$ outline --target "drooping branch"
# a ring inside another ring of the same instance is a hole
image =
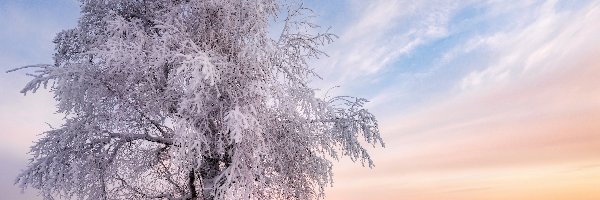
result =
[[[119,133],[105,132],[108,133],[110,137],[116,138],[120,138],[128,141],[139,140],[144,140],[152,142],[159,143],[170,146],[174,145],[174,143],[172,139],[160,137],[151,136],[147,134],[125,134]]]
[[[382,143],[375,118],[363,106],[363,101],[350,98],[319,99],[309,84],[309,78],[319,77],[309,66],[309,59],[327,55],[320,48],[334,39],[335,35],[311,31],[319,27],[309,21],[311,11],[301,5],[282,12],[288,16],[278,41],[269,35],[270,17],[277,15],[285,7],[275,0],[255,1],[224,0],[216,1],[104,1],[84,0],[82,4],[82,16],[79,26],[56,37],[57,51],[54,65],[34,65],[33,79],[22,91],[34,91],[51,81],[60,112],[66,114],[67,121],[61,128],[49,132],[31,149],[34,156],[30,165],[18,180],[22,188],[31,186],[49,194],[74,194],[71,198],[86,199],[167,199],[171,200],[226,199],[320,199],[326,186],[332,182],[332,163],[325,155],[339,152],[354,159],[370,160],[360,138],[372,144]]]

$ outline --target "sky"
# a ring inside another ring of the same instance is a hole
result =
[[[311,84],[332,94],[365,97],[371,101],[366,106],[377,116],[386,147],[369,149],[376,166],[370,169],[345,159],[334,162],[334,185],[326,190],[327,199],[412,199],[425,200],[564,199],[592,200],[600,199],[600,77],[600,2],[583,0],[547,1],[489,1],[331,0],[311,0],[304,3],[318,15],[313,20],[339,37],[334,43],[323,47],[329,56],[311,62],[323,79],[314,79]],[[6,199],[36,199],[31,190],[22,195],[12,183],[18,171],[26,165],[28,148],[50,124],[60,124],[60,116],[56,116],[52,95],[45,91],[24,96],[18,92],[29,79],[23,72],[0,73],[0,128],[0,164],[0,191]],[[19,1],[3,0],[0,6],[0,72],[27,64],[52,63],[52,39],[58,31],[75,26],[79,15],[78,3],[73,0],[39,1]]]

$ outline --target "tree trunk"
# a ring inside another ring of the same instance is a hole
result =
[[[194,171],[193,169],[189,172],[188,177],[188,186],[190,190],[191,195],[189,199],[187,200],[197,200],[198,198],[198,196],[195,185],[195,180],[196,176]]]
[[[221,159],[204,156],[204,161],[201,167],[200,171],[200,175],[202,179],[202,196],[204,200],[213,200],[214,198],[214,178],[219,175],[220,171],[219,166],[220,160]],[[210,188],[211,189],[206,189],[206,188]]]

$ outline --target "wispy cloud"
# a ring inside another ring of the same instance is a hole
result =
[[[586,200],[600,199],[597,187],[600,183],[600,159],[597,154],[600,150],[600,59],[600,3],[595,1],[488,1],[431,1],[383,0],[363,1],[355,0],[341,8],[332,5],[327,16],[344,16],[333,25],[340,39],[326,49],[330,56],[317,62],[318,70],[325,79],[319,86],[343,85],[340,93],[371,97],[370,106],[379,118],[387,148],[372,150],[377,167],[373,170],[358,167],[345,160],[336,165],[335,185],[327,193],[329,199],[578,199]],[[49,61],[52,47],[49,41],[55,32],[65,27],[58,15],[62,10],[55,8],[41,17],[32,12],[42,13],[44,6],[28,9],[23,5],[8,9],[12,3],[0,2],[0,25],[10,28],[0,29],[0,63],[4,69],[25,63]],[[0,84],[7,94],[0,101],[0,119],[5,129],[1,136],[9,139],[0,144],[1,153],[23,155],[29,143],[45,126],[53,109],[47,93],[22,98],[17,92],[26,79],[2,74]],[[14,163],[23,157],[0,157],[4,161]],[[18,49],[14,44],[25,45]]]
[[[447,35],[447,25],[450,13],[456,8],[455,4],[444,1],[427,2],[419,1],[397,1],[377,0],[375,1],[355,1],[350,9],[354,11],[354,15],[348,18],[355,20],[350,25],[341,29],[340,40],[333,44],[328,50],[330,57],[322,60],[318,65],[321,72],[330,83],[337,84],[351,85],[350,80],[360,78],[375,79],[382,74],[385,68],[392,67],[391,63],[397,61],[401,56],[409,54],[416,48]]]
[[[331,191],[332,199],[388,199],[392,198],[424,199],[599,199],[600,195],[593,187],[599,184],[600,170],[594,167],[584,168],[580,166],[597,166],[600,162],[597,154],[600,150],[600,110],[600,63],[600,27],[596,25],[600,15],[600,4],[594,2],[573,10],[560,10],[557,2],[529,2],[514,6],[530,12],[512,12],[508,3],[497,1],[477,6],[490,6],[482,19],[497,22],[499,15],[515,21],[501,22],[507,27],[493,27],[468,36],[465,42],[458,43],[442,56],[441,72],[445,66],[464,72],[456,75],[454,86],[439,94],[436,99],[420,105],[411,112],[387,116],[382,121],[382,131],[388,144],[386,149],[373,151],[377,167],[372,171],[343,165],[337,168],[339,181]],[[382,108],[399,111],[403,107],[389,105],[399,93],[393,93],[395,85],[386,89],[392,93],[380,94],[375,98]],[[427,84],[435,84],[443,79],[443,75],[431,74],[439,79]],[[453,60],[474,60],[466,66]],[[473,52],[482,57],[472,58]],[[449,28],[449,35],[456,31]],[[573,173],[563,173],[569,169]]]
[[[460,88],[467,89],[483,86],[501,81],[510,81],[522,76],[538,73],[552,66],[550,61],[565,54],[573,51],[577,48],[595,38],[593,34],[597,34],[594,29],[590,34],[589,28],[598,18],[598,3],[593,4],[583,10],[569,11],[557,11],[557,1],[548,1],[540,5],[529,5],[529,13],[524,16],[514,16],[515,22],[511,29],[475,38],[464,46],[457,47],[457,49],[464,49],[473,50],[477,45],[481,49],[486,49],[490,52],[492,59],[488,62],[489,66],[481,70],[475,71],[467,75],[462,81]],[[581,31],[588,31],[588,33],[578,33]]]

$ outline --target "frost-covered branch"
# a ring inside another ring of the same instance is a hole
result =
[[[27,73],[28,76],[30,76],[34,77],[31,81],[27,83],[25,87],[20,92],[25,94],[29,91],[32,91],[34,94],[42,85],[45,89],[46,88],[49,81],[57,77],[55,76],[57,75],[52,74],[54,66],[47,64],[38,64],[36,65],[30,65],[16,68],[6,71],[8,73],[29,68],[36,68],[38,69],[34,71],[36,74]]]
[[[127,141],[140,140],[145,140],[147,141],[154,142],[166,145],[172,145],[174,144],[172,139],[157,137],[153,137],[149,135],[145,134],[130,134],[112,133],[108,133],[110,137],[123,139],[123,140]]]
[[[367,100],[346,96],[324,99],[316,97],[315,90],[306,84],[313,78],[320,78],[309,65],[310,60],[327,54],[320,49],[337,37],[312,22],[314,13],[300,3],[270,0],[245,1],[231,0],[208,1],[198,0],[172,1],[129,1],[113,0],[103,1],[81,0],[81,18],[76,28],[62,31],[55,37],[56,51],[53,65],[31,65],[8,71],[25,71],[34,78],[23,88],[22,93],[34,92],[41,87],[50,89],[58,103],[57,112],[65,115],[62,127],[45,132],[31,149],[32,160],[16,181],[22,189],[30,187],[39,189],[47,200],[56,197],[71,199],[323,199],[325,188],[333,182],[332,160],[344,156],[372,167],[373,162],[363,144],[383,145],[376,117],[363,107]],[[284,25],[278,38],[271,38],[268,33],[270,22],[282,14]]]

